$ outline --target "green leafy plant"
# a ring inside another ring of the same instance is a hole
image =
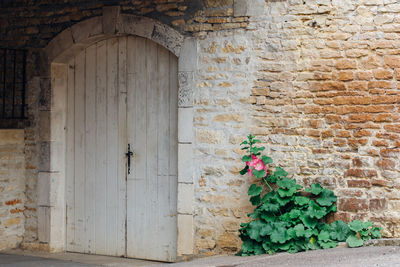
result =
[[[381,237],[381,228],[373,227],[371,222],[354,221],[349,224],[342,221],[336,221],[330,224],[325,222],[326,216],[337,210],[336,202],[338,197],[330,190],[316,183],[305,189],[293,179],[289,178],[286,171],[277,166],[273,172],[268,166],[274,161],[269,157],[261,154],[266,149],[255,145],[261,142],[250,134],[245,142],[241,143],[242,149],[248,153],[242,157],[242,161],[247,165],[239,172],[243,175],[248,174],[256,178],[256,182],[250,186],[248,192],[251,204],[255,207],[253,212],[247,215],[252,219],[246,223],[242,223],[238,233],[243,242],[240,252],[236,255],[247,256],[284,251],[292,253],[310,250],[332,248],[337,246],[338,242],[346,241],[350,247],[362,246],[364,240]]]

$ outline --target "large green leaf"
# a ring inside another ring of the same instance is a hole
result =
[[[346,223],[340,220],[336,221],[331,224],[331,229],[330,237],[334,240],[341,242],[345,241],[349,234],[350,229]]]
[[[338,243],[334,241],[330,240],[329,241],[325,241],[319,242],[318,243],[321,247],[321,248],[325,249],[337,247]]]
[[[370,221],[366,221],[368,222],[363,222],[363,228],[365,229],[369,228],[374,224]]]
[[[304,237],[306,233],[305,229],[303,224],[297,224],[294,228],[297,237]]]
[[[259,194],[251,197],[250,198],[250,202],[251,202],[253,206],[258,206],[261,202],[261,198]]]
[[[274,229],[272,224],[271,223],[267,223],[261,228],[260,232],[260,236],[262,236],[271,235],[272,231],[273,233],[273,229]]]
[[[319,221],[311,217],[307,214],[302,214],[300,217],[301,220],[305,226],[309,228],[314,228],[317,224],[318,222]]]
[[[302,196],[295,196],[294,198],[294,202],[296,205],[303,206],[309,203],[310,199],[309,201],[309,198]]]
[[[258,178],[262,178],[265,177],[266,173],[264,169],[263,169],[259,171],[258,171],[254,169],[253,172],[254,177]]]
[[[261,158],[263,162],[265,165],[269,164],[273,162],[272,158],[268,157],[264,155],[261,157]]]
[[[278,190],[278,194],[282,197],[289,197],[293,196],[296,192],[297,191],[295,187],[291,187],[293,188],[285,189],[279,188]]]
[[[262,228],[266,226],[266,225],[267,224],[260,220],[251,221],[247,229],[248,236],[252,239],[257,241],[258,242],[262,241],[261,240],[261,236],[260,233]]]
[[[363,246],[363,241],[362,239],[358,239],[357,236],[353,235],[351,235],[346,239],[346,243],[347,242],[349,247],[359,247]]]
[[[242,161],[244,162],[248,162],[252,160],[251,155],[245,155],[242,157]]]
[[[242,256],[253,255],[257,255],[265,253],[265,252],[261,244],[252,240],[247,239],[243,241],[242,248]]]
[[[275,203],[269,203],[265,204],[265,202],[262,206],[261,205],[262,209],[268,212],[278,212],[280,209],[280,205]]]
[[[313,201],[312,202],[311,200],[310,205],[308,208],[308,213],[310,217],[320,219],[326,215],[327,214],[326,209],[326,208],[320,206]]]
[[[299,217],[301,215],[301,211],[297,209],[292,209],[289,213],[289,215],[291,219],[295,219]]]
[[[282,244],[286,242],[289,238],[288,234],[287,233],[286,228],[282,227],[275,227],[272,233],[271,234],[270,238],[272,242],[276,243],[280,243]]]
[[[288,174],[285,170],[280,167],[276,167],[276,169],[274,173],[274,174],[277,178],[280,177],[284,177],[288,175]]]
[[[291,188],[296,188],[296,180],[294,179],[290,179],[285,177],[277,181],[277,185],[281,187],[282,188],[290,189]]]
[[[264,212],[260,214],[260,219],[261,217],[264,221],[269,222],[274,222],[276,221],[276,217],[273,213],[269,212]]]
[[[337,198],[335,194],[331,190],[324,188],[320,194],[319,197],[316,201],[322,206],[330,206],[335,202],[337,201]]]
[[[318,235],[318,240],[323,241],[328,241],[330,239],[330,235],[328,231],[322,230]]]
[[[241,175],[244,175],[248,172],[249,166],[246,165],[240,172]]]
[[[373,227],[371,230],[371,236],[373,239],[380,238],[382,234],[381,232],[381,228],[377,227]]]
[[[363,223],[359,220],[355,220],[353,221],[349,224],[349,228],[354,231],[357,232],[362,230],[363,228]]]
[[[316,183],[315,183],[311,185],[311,188],[307,188],[306,191],[309,192],[310,192],[315,195],[319,195],[322,191],[323,189],[320,184]]]
[[[259,195],[262,191],[262,187],[258,186],[254,184],[253,184],[249,187],[248,194],[250,196],[254,196]]]

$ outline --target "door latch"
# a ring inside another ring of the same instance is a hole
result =
[[[133,158],[133,151],[131,151],[130,144],[128,144],[128,149],[127,153],[124,154],[127,156],[128,174],[130,174],[130,169],[131,159],[131,155]]]

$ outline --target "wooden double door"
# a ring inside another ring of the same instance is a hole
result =
[[[166,261],[174,261],[176,257],[177,229],[177,109],[177,58],[166,49],[151,41],[143,38],[130,36],[108,39],[95,43],[70,60],[68,69],[67,124],[67,160],[66,164],[67,190],[66,194],[67,200],[66,237],[68,251],[95,254],[121,256]],[[128,144],[133,153],[128,167]]]

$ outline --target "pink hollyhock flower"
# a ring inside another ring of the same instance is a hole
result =
[[[247,170],[249,175],[252,176],[253,176],[253,170],[249,168],[248,170]]]
[[[252,161],[248,162],[246,162],[246,166],[247,165],[251,167],[254,167],[256,162],[255,161],[259,159],[255,156],[253,155],[251,155]]]
[[[254,165],[254,168],[258,171],[260,171],[264,169],[265,167],[265,165],[261,159],[257,159],[253,161]]]

